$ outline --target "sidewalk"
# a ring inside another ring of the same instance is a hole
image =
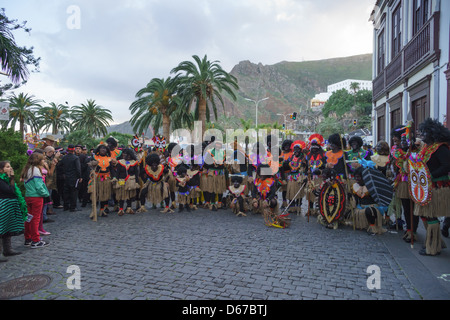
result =
[[[44,224],[45,229],[52,234],[43,238],[50,240],[50,245],[39,250],[23,246],[23,236],[13,238],[13,249],[22,251],[21,255],[8,258],[8,262],[0,264],[0,284],[28,275],[45,275],[51,278],[51,283],[38,291],[17,297],[12,300],[177,300],[182,301],[257,300],[427,300],[450,299],[450,282],[441,275],[450,274],[450,239],[445,239],[448,249],[444,249],[440,256],[430,257],[418,255],[424,236],[423,225],[419,229],[419,240],[412,248],[401,239],[402,233],[388,233],[378,236],[370,236],[365,232],[346,227],[330,230],[317,223],[315,218],[293,215],[291,227],[284,229],[266,227],[260,215],[250,214],[246,217],[237,217],[228,210],[213,212],[202,209],[191,212],[160,213],[160,208],[139,214],[119,216],[113,212],[95,222],[89,219],[90,207],[78,212],[65,212],[58,210],[53,223]],[[381,271],[381,288],[377,290],[369,289],[367,267],[377,264]],[[72,274],[68,271],[71,266],[79,267],[81,274],[80,289],[75,290],[68,287],[67,282]]]
[[[423,247],[426,232],[422,223],[420,220],[418,230],[418,241],[412,246],[402,240],[403,232],[385,234],[381,239],[398,264],[402,267],[404,271],[419,293],[424,300],[450,300],[450,238],[442,237],[448,248],[442,250],[440,255],[436,256],[423,256],[418,253]]]

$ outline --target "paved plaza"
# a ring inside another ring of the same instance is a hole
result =
[[[326,229],[311,217],[292,215],[292,225],[286,229],[267,227],[260,215],[250,214],[246,217],[237,217],[228,210],[213,212],[202,209],[190,212],[161,213],[158,209],[139,214],[119,216],[112,211],[108,217],[99,217],[97,223],[89,219],[90,207],[78,212],[56,210],[57,214],[50,217],[56,222],[43,224],[52,235],[43,237],[52,243],[46,248],[34,249],[23,246],[23,236],[13,238],[13,248],[22,251],[21,255],[9,257],[8,262],[0,264],[0,283],[30,275],[48,275],[52,281],[44,288],[11,300],[256,300],[421,300],[450,299],[450,248],[443,250],[440,256],[426,257],[417,254],[423,245],[424,231],[421,225],[418,242],[412,247],[401,239],[402,233],[391,232],[380,236],[372,236],[363,231],[355,231],[350,227],[341,227],[337,230]],[[449,239],[444,239],[449,247]]]

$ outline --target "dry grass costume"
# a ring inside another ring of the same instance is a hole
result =
[[[99,216],[102,217],[107,216],[107,212],[108,202],[111,198],[112,192],[112,188],[111,175],[112,165],[115,161],[112,157],[108,146],[100,144],[94,152],[93,161],[90,162],[90,165],[94,168],[91,174],[91,181],[89,182],[88,191],[91,194],[91,198],[94,202],[94,198],[95,200],[100,202],[100,209]],[[95,191],[95,199],[92,195]],[[93,182],[94,178],[96,180],[94,184]],[[94,186],[96,186],[94,191]]]
[[[204,169],[207,169],[206,177],[207,177],[205,185],[203,191],[206,192],[205,197],[205,201],[210,204],[209,208],[214,211],[224,208],[222,201],[224,192],[225,193],[227,189],[225,166],[225,152],[222,148],[222,143],[217,141],[215,143],[215,148],[210,149],[206,149],[205,160],[203,166]]]
[[[404,126],[397,126],[392,130],[391,134],[393,142],[394,143],[391,149],[390,159],[391,167],[394,177],[394,196],[393,205],[397,203],[397,208],[401,205],[406,223],[407,230],[404,234],[403,238],[406,242],[410,243],[413,235],[413,242],[418,238],[416,234],[419,220],[419,217],[415,216],[411,219],[411,213],[414,209],[415,204],[411,201],[408,186],[408,174],[407,161],[409,157],[409,150],[408,143],[406,139],[406,131]]]
[[[145,204],[147,200],[153,204],[153,208],[156,208],[156,205],[165,202],[165,209],[161,212],[165,213],[174,211],[169,208],[170,201],[168,184],[164,181],[165,166],[160,163],[160,158],[158,154],[154,153],[148,155],[146,159],[146,163],[143,170],[141,172],[141,177],[144,182],[144,185],[141,190],[140,197],[141,208],[137,212],[146,212]]]
[[[446,247],[441,238],[439,217],[450,217],[450,151],[449,147],[450,141],[450,131],[437,121],[428,118],[425,122],[419,125],[419,131],[425,145],[415,156],[411,156],[409,161],[410,175],[410,193],[415,202],[414,215],[421,217],[426,229],[426,237],[425,248],[418,252],[423,255],[436,255],[440,254],[441,250]]]
[[[280,173],[282,180],[281,188],[282,194],[282,202],[281,209],[283,209],[287,207],[287,196],[286,198],[287,192],[287,175],[289,174],[290,170],[289,166],[288,165],[288,161],[291,157],[293,153],[292,149],[291,148],[293,141],[291,140],[285,140],[282,144],[282,148],[279,161],[280,163]]]
[[[308,183],[306,191],[306,197],[309,204],[308,214],[310,215],[317,216],[319,212],[318,208],[314,208],[314,204],[316,203],[318,199],[316,195],[318,189],[322,183],[321,172],[325,168],[326,164],[326,158],[324,150],[322,148],[324,144],[324,139],[321,135],[317,134],[312,134],[309,139],[309,151],[306,156]]]
[[[354,213],[355,217],[355,225],[356,229],[365,230],[372,235],[385,233],[387,230],[382,227],[383,223],[383,216],[378,208],[378,206],[371,196],[367,188],[364,183],[362,175],[363,173],[363,167],[359,167],[354,172],[355,183],[352,186],[352,191],[355,201],[354,203],[355,207]]]
[[[258,167],[257,173],[257,177],[254,182],[254,187],[252,193],[253,198],[252,203],[253,210],[255,213],[259,213],[263,215],[265,223],[268,226],[280,228],[285,228],[290,226],[291,220],[288,215],[280,215],[277,196],[279,185],[278,181],[271,175],[264,175],[262,169],[269,171],[271,171],[270,165],[263,164]]]
[[[249,210],[249,208],[246,197],[246,184],[242,183],[244,182],[242,176],[237,175],[233,175],[231,178],[231,183],[228,189],[229,205],[233,213],[237,216],[246,216],[245,212]]]
[[[190,188],[188,184],[189,178],[187,174],[187,169],[185,165],[178,166],[176,179],[177,193],[178,197],[177,200],[179,208],[179,212],[182,212],[185,207],[187,211],[190,211],[190,205],[189,207],[190,197]]]
[[[292,146],[293,152],[292,156],[288,159],[288,163],[289,171],[287,174],[287,192],[286,196],[288,200],[292,202],[288,212],[297,212],[297,214],[301,214],[301,209],[303,198],[306,194],[306,190],[304,186],[306,177],[305,173],[306,171],[306,160],[302,150],[306,147],[306,143],[302,141],[295,141]]]
[[[125,201],[127,205],[126,213],[130,214],[134,214],[134,210],[132,208],[132,201],[136,200],[136,192],[140,187],[138,182],[139,178],[139,163],[134,152],[130,149],[125,149],[122,153],[122,159],[119,160],[117,164],[113,181],[113,188],[115,191],[115,197],[119,204],[119,208],[118,215],[121,216],[125,213],[124,208]]]

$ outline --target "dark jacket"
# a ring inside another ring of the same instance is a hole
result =
[[[81,178],[81,168],[80,159],[76,155],[72,153],[67,153],[69,154],[65,155],[61,161],[62,171],[64,176],[65,184],[69,185],[70,186],[75,187],[77,180]]]

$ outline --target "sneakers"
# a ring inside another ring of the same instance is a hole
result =
[[[31,242],[30,247],[33,249],[37,248],[41,248],[45,247],[49,245],[49,243],[43,240],[42,240],[38,242]]]
[[[51,235],[51,233],[47,231],[43,230],[45,231],[40,231],[38,232],[42,235]]]

